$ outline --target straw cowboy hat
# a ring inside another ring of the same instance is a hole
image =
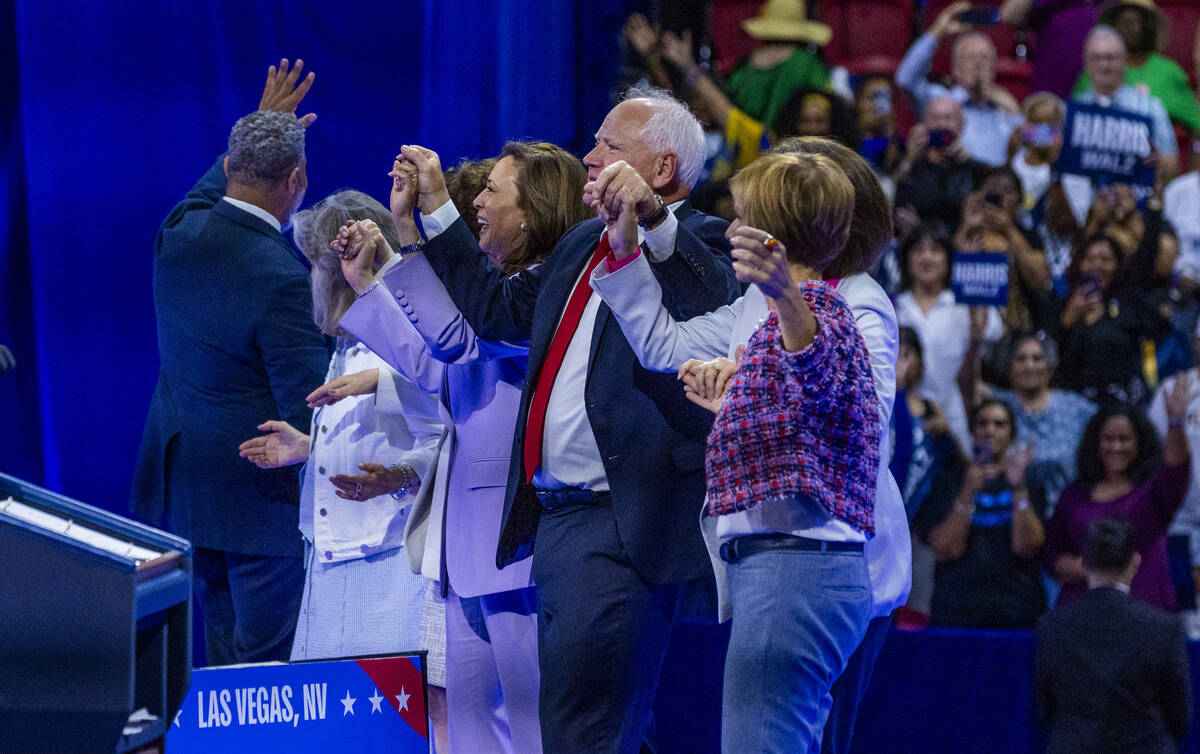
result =
[[[1099,23],[1110,26],[1115,27],[1117,19],[1121,12],[1127,8],[1136,8],[1142,11],[1144,16],[1148,17],[1149,22],[1155,25],[1155,51],[1160,52],[1164,49],[1168,38],[1168,23],[1164,14],[1152,0],[1121,0],[1106,7],[1099,16]]]
[[[812,43],[819,45],[826,45],[832,37],[832,30],[828,25],[808,20],[804,0],[768,0],[761,8],[758,16],[744,20],[742,26],[746,33],[757,40],[772,41]]]

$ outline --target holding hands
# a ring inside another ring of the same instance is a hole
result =
[[[373,281],[376,269],[386,263],[394,253],[381,231],[375,222],[370,220],[349,221],[339,230],[339,234],[329,245],[339,253],[342,260],[341,267],[347,281],[357,294],[361,295]]]
[[[661,199],[632,166],[621,159],[601,170],[594,181],[589,181],[584,188],[583,202],[595,210],[608,227],[609,241],[615,257],[621,259],[632,255],[638,248],[638,222],[654,217],[663,207]]]
[[[702,361],[693,359],[684,363],[679,370],[678,379],[683,382],[686,397],[694,403],[715,413],[719,412],[729,383],[741,361],[745,346],[739,345],[735,353],[736,362],[725,358]]]

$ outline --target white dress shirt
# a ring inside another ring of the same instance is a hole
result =
[[[336,474],[361,474],[358,464],[371,461],[386,466],[409,464],[423,483],[430,479],[444,427],[439,417],[437,398],[393,370],[384,361],[360,343],[339,338],[339,348],[332,360],[326,380],[370,369],[379,369],[379,382],[375,394],[352,396],[318,409],[313,414],[309,460],[304,468],[299,523],[304,538],[313,544],[318,562],[327,563],[360,558],[401,546],[410,500],[398,501],[387,494],[363,501],[349,501],[338,497],[329,478]]]
[[[945,289],[938,296],[932,308],[926,314],[916,303],[910,290],[896,295],[895,306],[899,325],[911,327],[916,331],[922,347],[924,375],[920,388],[922,394],[942,409],[952,432],[962,448],[969,452],[973,443],[968,427],[968,419],[957,378],[970,342],[970,307],[956,302],[954,294],[950,289]],[[984,339],[991,342],[1004,335],[1003,321],[994,307],[989,307]]]
[[[546,408],[541,463],[532,480],[533,486],[543,489],[558,489],[566,487],[579,487],[600,492],[610,491],[604,465],[587,412],[585,393],[593,332],[601,298],[592,291],[554,381]],[[660,260],[670,256],[674,251],[678,222],[673,213],[683,202],[669,204],[670,211],[665,221],[652,230],[639,229],[639,241],[652,259]],[[447,202],[429,215],[421,214],[420,220],[427,239],[440,234],[460,216],[453,203]],[[583,273],[582,268],[574,285],[578,285]]]
[[[266,210],[258,206],[245,201],[232,198],[224,195],[223,200],[240,209],[258,217],[266,222],[278,231],[282,228],[280,221]]]
[[[592,285],[605,299],[642,364],[652,370],[674,372],[689,359],[733,358],[738,345],[745,344],[768,313],[766,299],[756,285],[735,302],[684,322],[675,322],[661,305],[662,292],[645,259],[639,258],[610,274],[603,264],[593,273]],[[891,448],[881,443],[875,512],[876,535],[865,545],[876,617],[888,614],[906,602],[911,585],[911,547],[907,520],[899,490],[888,468]],[[895,395],[895,360],[899,350],[895,314],[885,292],[866,274],[856,274],[838,281],[837,289],[849,305],[869,353],[878,401],[882,436],[886,439]],[[722,621],[728,617],[730,608],[723,563],[716,555],[714,545],[725,538],[758,531],[784,531],[814,538],[862,541],[862,535],[839,521],[847,531],[826,527],[796,528],[794,517],[787,511],[771,511],[769,506],[754,517],[720,516],[731,520],[718,532],[709,520],[704,527],[716,576]]]

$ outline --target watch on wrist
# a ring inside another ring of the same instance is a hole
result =
[[[655,193],[654,198],[657,203],[657,209],[649,216],[645,218],[639,218],[639,225],[645,229],[651,229],[655,228],[665,221],[669,213],[669,209],[660,195]]]

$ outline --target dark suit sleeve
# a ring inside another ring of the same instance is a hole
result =
[[[305,397],[324,382],[329,358],[324,339],[313,324],[311,296],[304,277],[297,275],[290,278],[277,289],[265,309],[255,335],[256,343],[262,354],[271,390],[276,402],[279,418],[303,432],[308,432],[311,419],[311,410],[307,408]]]
[[[479,337],[486,340],[519,343],[528,341],[537,296],[546,265],[542,265],[513,276],[507,276],[488,259],[460,217],[443,232],[429,240],[424,249],[426,258],[445,286],[455,304]]]
[[[159,233],[176,225],[184,216],[187,212],[197,209],[207,209],[212,207],[225,195],[227,180],[224,170],[224,154],[222,154],[210,168],[190,190],[182,201],[173,208],[164,221]]]
[[[735,300],[743,292],[733,273],[728,242],[724,234],[727,224],[722,220],[696,212],[680,221],[677,229],[675,252],[662,262],[651,262],[651,267],[662,288],[664,305],[673,318],[682,321],[714,310]]]
[[[1163,682],[1161,702],[1166,728],[1176,740],[1182,740],[1189,726],[1192,703],[1191,698],[1190,675],[1187,643],[1182,624],[1176,617],[1172,616],[1166,647],[1166,654],[1163,671]]]

